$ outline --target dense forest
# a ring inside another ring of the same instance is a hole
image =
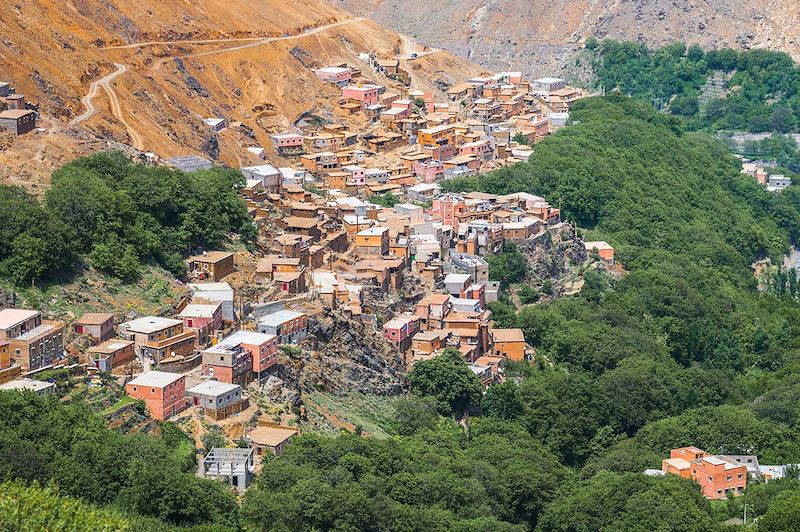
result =
[[[185,268],[182,257],[191,250],[221,245],[231,234],[238,234],[245,244],[254,241],[256,232],[245,206],[235,190],[244,183],[239,171],[218,167],[189,174],[162,167],[149,167],[134,163],[120,152],[114,152],[78,159],[62,167],[54,173],[51,187],[41,201],[18,187],[0,185],[0,241],[9,244],[0,248],[0,275],[18,284],[65,279],[83,263],[127,281],[135,277],[143,263],[155,263],[180,276]]]
[[[784,133],[797,132],[800,125],[800,69],[788,54],[760,49],[741,51],[726,49],[706,51],[696,45],[688,47],[680,42],[655,50],[638,43],[607,40],[600,42],[590,39],[587,45],[597,84],[609,91],[618,90],[627,95],[650,101],[674,114],[686,118],[688,129],[735,130]]]

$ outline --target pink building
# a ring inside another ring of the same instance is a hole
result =
[[[349,176],[347,179],[347,184],[354,186],[364,186],[366,183],[366,170],[359,166],[353,165],[342,167],[343,171],[349,174]]]
[[[478,141],[463,144],[459,149],[459,156],[470,155],[477,157],[484,158],[490,154],[491,154],[492,150],[489,140],[482,140]]]
[[[324,67],[326,68],[321,68],[314,71],[317,77],[323,81],[335,84],[341,87],[348,85],[352,78],[352,69],[341,67]]]
[[[451,296],[448,294],[433,293],[426,296],[418,303],[415,310],[415,314],[421,319],[421,326],[425,329],[441,329],[443,326],[443,320],[449,313],[452,308]]]
[[[433,93],[428,93],[418,90],[416,90],[409,93],[409,97],[413,100],[417,100],[418,99],[423,101],[426,112],[431,113],[435,112],[435,98]]]
[[[436,160],[432,160],[427,162],[415,162],[413,165],[412,170],[415,175],[425,183],[433,183],[444,178],[444,164],[441,162]]]
[[[125,387],[127,394],[136,399],[144,401],[152,417],[158,420],[163,421],[171,417],[186,408],[187,404],[185,397],[185,376],[181,374],[168,373],[159,371],[150,371],[142,374],[127,383]]]
[[[205,304],[189,304],[181,312],[178,317],[182,319],[184,323],[184,327],[188,329],[198,329],[206,327],[210,325],[213,331],[222,327],[222,304],[220,302]]]
[[[457,215],[467,212],[467,206],[463,197],[453,194],[446,194],[432,200],[431,214],[434,218],[438,218],[443,224],[452,226],[457,229],[458,225]]]
[[[293,133],[283,133],[281,134],[269,135],[274,147],[278,154],[284,155],[282,154],[298,153],[302,152],[304,147],[304,140],[302,135]]]
[[[400,99],[394,100],[391,104],[391,109],[403,109],[409,112],[412,110],[414,101],[407,99]]]
[[[411,339],[420,329],[421,318],[418,316],[398,316],[387,322],[383,327],[384,333],[384,337],[390,341],[400,352],[406,352],[411,345]]]
[[[379,103],[379,94],[382,88],[381,86],[369,84],[363,85],[349,85],[342,88],[342,96],[346,99],[350,99],[360,101],[364,107],[371,105],[375,105]]]
[[[212,341],[215,332],[222,328],[222,306],[221,302],[216,302],[205,304],[188,304],[178,316],[183,321],[185,330],[196,331],[196,345],[200,347],[209,345]]]

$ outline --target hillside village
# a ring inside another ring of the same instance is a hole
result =
[[[240,192],[259,231],[260,253],[245,261],[238,251],[204,248],[186,259],[188,293],[165,315],[118,315],[105,308],[64,321],[49,320],[38,310],[19,308],[0,309],[0,383],[4,389],[31,389],[42,395],[57,391],[52,372],[66,372],[103,388],[102,374],[114,375],[114,397],[141,400],[151,420],[186,419],[187,413],[206,418],[199,431],[219,421],[251,415],[228,434],[247,440],[258,458],[265,448],[279,455],[283,444],[298,432],[297,420],[290,413],[268,418],[255,413],[264,405],[264,392],[279,403],[288,401],[288,412],[302,404],[302,392],[321,387],[334,395],[349,392],[396,394],[404,388],[404,376],[419,360],[428,360],[447,349],[458,351],[485,388],[504,380],[504,364],[537,359],[520,330],[496,328],[488,306],[505,287],[490,279],[486,255],[502,253],[509,244],[545,257],[554,245],[566,249],[564,272],[581,265],[592,254],[613,269],[614,249],[604,242],[582,242],[547,199],[524,193],[506,195],[442,193],[442,182],[452,177],[478,174],[528,159],[536,142],[566,125],[571,104],[588,94],[555,78],[528,81],[518,71],[468,79],[440,91],[446,98],[408,86],[411,76],[395,61],[366,56],[361,67],[388,79],[390,88],[363,77],[358,67],[342,64],[316,68],[313,75],[341,91],[335,120],[304,116],[293,129],[270,134],[271,146],[247,145],[247,152],[261,163],[240,168],[245,180]],[[154,152],[134,156],[147,165],[162,165],[189,173],[212,167],[215,162],[194,154],[163,158]],[[220,116],[203,119],[213,135],[242,126]],[[134,415],[127,400],[108,413],[118,424]],[[26,101],[3,83],[5,104],[13,112]],[[322,379],[309,375],[315,364],[327,364],[333,375]],[[34,129],[26,123],[1,124],[20,136]],[[340,336],[347,329],[359,331],[358,338]],[[146,420],[125,422],[142,427]],[[355,131],[352,124],[368,124]]]
[[[186,260],[186,295],[164,315],[118,315],[101,308],[68,322],[48,319],[38,310],[10,307],[0,311],[0,389],[31,390],[38,394],[65,393],[62,377],[104,390],[100,403],[113,426],[152,431],[157,421],[176,420],[200,438],[223,427],[225,439],[239,449],[209,448],[202,457],[202,474],[245,489],[261,466],[263,454],[280,455],[286,443],[298,433],[316,406],[303,395],[319,389],[335,395],[353,392],[394,395],[405,389],[404,377],[417,363],[452,349],[460,355],[485,389],[503,381],[508,362],[542,363],[519,329],[497,328],[488,305],[510,288],[490,279],[488,255],[502,254],[509,246],[523,251],[532,271],[544,266],[544,278],[574,277],[559,288],[565,295],[580,290],[580,281],[569,272],[592,261],[618,275],[613,246],[601,241],[583,241],[547,199],[523,192],[507,195],[443,192],[442,184],[451,178],[476,175],[527,160],[540,140],[568,125],[570,106],[589,94],[556,78],[527,80],[517,71],[467,79],[434,93],[415,89],[400,60],[365,55],[363,65],[335,64],[312,69],[315,77],[341,91],[333,118],[303,115],[292,129],[270,134],[271,146],[245,146],[254,165],[240,167],[245,182],[239,191],[258,230],[260,253],[247,256],[236,250],[202,249]],[[0,125],[18,136],[34,130],[37,109],[6,82],[0,84]],[[132,156],[144,164],[169,167],[189,173],[213,167],[215,161],[195,154],[167,157],[137,151]],[[772,191],[788,187],[781,176],[766,176],[763,166],[745,161],[743,169]],[[221,115],[202,119],[212,136],[244,126]],[[340,428],[354,426],[341,414],[324,410],[321,423]],[[686,473],[673,455],[662,471],[648,470],[646,474]],[[550,268],[556,248],[564,261],[561,273]],[[374,82],[375,75],[387,80],[387,86]],[[708,487],[710,499],[720,494]],[[137,413],[136,400],[146,408]]]
[[[624,472],[636,483],[686,481],[702,504],[730,504],[751,485],[798,478],[798,464],[787,463],[787,455],[759,452],[722,430],[726,440],[672,441],[658,453],[638,450],[637,432],[648,423],[689,410],[745,403],[730,390],[696,392],[731,367],[703,366],[693,351],[676,364],[670,342],[684,340],[712,349],[721,337],[703,336],[708,320],[684,331],[665,309],[686,303],[689,322],[703,295],[678,282],[656,295],[653,285],[669,283],[666,275],[628,273],[629,263],[703,264],[704,258],[669,263],[670,242],[649,255],[598,225],[597,211],[582,218],[565,205],[563,189],[514,193],[458,192],[461,178],[506,175],[579,127],[578,114],[599,95],[554,76],[529,80],[521,70],[490,72],[402,36],[382,47],[369,47],[342,29],[363,21],[331,15],[311,22],[302,13],[293,29],[217,34],[182,44],[173,34],[143,33],[140,41],[97,38],[93,46],[107,54],[116,70],[88,66],[81,114],[67,98],[56,114],[61,95],[40,78],[0,80],[0,152],[36,148],[36,165],[51,156],[46,144],[66,138],[90,153],[99,151],[156,175],[200,180],[218,170],[235,176],[221,186],[240,210],[243,225],[221,223],[219,245],[182,247],[174,270],[152,254],[133,255],[140,270],[156,277],[154,295],[134,294],[143,287],[98,266],[86,247],[74,271],[42,284],[0,283],[0,391],[18,391],[91,410],[105,428],[129,436],[145,434],[178,439],[190,479],[215,479],[230,486],[241,504],[248,489],[304,439],[332,435],[407,443],[409,434],[390,431],[387,411],[414,391],[414,371],[450,357],[473,381],[478,402],[433,407],[434,394],[416,397],[436,422],[471,438],[498,438],[518,430],[539,442],[519,449],[540,467],[558,464],[561,480],[536,469],[552,492],[574,471],[588,475]],[[782,201],[793,179],[764,161],[731,157],[732,173],[760,194]],[[781,243],[754,230],[739,240],[761,238],[753,265],[761,293],[767,293],[776,271],[769,256]],[[282,52],[233,61],[240,85],[216,55],[276,44]],[[746,342],[768,359],[770,342],[759,318],[746,319]],[[288,55],[297,77],[276,84],[254,60],[285,62]],[[526,392],[546,407],[522,421],[526,371],[546,376]],[[567,430],[547,423],[558,414],[584,433],[546,444],[542,434]],[[542,328],[581,329],[547,346],[529,330],[549,320]],[[603,307],[601,301],[611,285],[631,278],[642,286]],[[615,392],[624,392],[635,413],[614,418]],[[493,391],[517,414],[486,414]],[[588,199],[586,212],[617,209],[602,193]],[[634,449],[618,472],[601,450],[627,454]],[[600,423],[587,419],[596,402],[612,413]],[[598,357],[569,361],[574,344]],[[63,306],[53,287],[82,302],[80,306]],[[33,202],[58,180],[29,187]],[[44,87],[37,102],[14,87]],[[516,261],[513,281],[501,273],[503,260]],[[203,209],[225,211],[230,203],[203,201]],[[645,224],[662,224],[656,202]],[[533,500],[539,485],[532,482],[520,498]],[[760,373],[746,386],[770,389]],[[634,131],[620,130],[635,144],[644,144]],[[623,304],[635,307],[638,314],[622,315]],[[477,475],[500,475],[479,465]],[[668,372],[682,387],[664,384]],[[800,262],[796,248],[785,264]],[[495,460],[511,450],[498,445]],[[633,226],[630,216],[615,228]],[[728,246],[721,238],[708,248]],[[745,359],[751,371],[761,362]],[[569,405],[556,414],[558,401]]]

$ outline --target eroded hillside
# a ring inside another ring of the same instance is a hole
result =
[[[405,45],[398,34],[367,20],[357,18],[321,0],[214,0],[165,2],[112,0],[32,0],[0,10],[0,78],[13,80],[19,91],[40,104],[41,114],[58,122],[50,125],[61,135],[70,136],[67,122],[102,139],[121,142],[165,157],[198,152],[233,165],[252,161],[245,147],[258,144],[270,150],[269,134],[285,130],[299,115],[309,112],[335,119],[339,90],[318,80],[311,69],[333,63],[361,64],[358,54],[369,53],[388,58],[398,56]],[[411,70],[414,87],[431,90],[481,72],[480,68],[464,60],[439,52],[417,59]],[[201,119],[219,116],[244,127],[227,129],[215,140]],[[0,156],[5,161],[16,161],[17,141]],[[364,75],[390,84],[366,67]]]
[[[681,41],[712,47],[729,46],[743,48],[760,47],[786,51],[800,60],[800,4],[795,0],[445,0],[434,2],[419,0],[333,0],[339,5],[360,16],[368,16],[380,23],[416,37],[432,46],[440,47],[494,69],[501,69],[516,65],[530,75],[539,76],[562,72],[587,36],[639,41],[654,46]]]

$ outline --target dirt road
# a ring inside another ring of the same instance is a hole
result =
[[[410,36],[403,34],[399,34],[401,42],[400,53],[397,57],[397,59],[406,60],[412,60],[442,51],[438,49],[425,47],[419,44]]]
[[[114,79],[128,70],[128,66],[118,63],[114,63],[116,70],[110,74],[96,81],[91,83],[88,93],[81,99],[82,103],[86,109],[83,113],[71,121],[69,125],[76,125],[84,121],[92,116],[97,112],[97,108],[94,106],[93,101],[98,94],[101,87],[106,89]]]
[[[195,41],[197,42],[207,44],[216,42],[220,43],[231,42],[241,42],[244,40],[252,41],[245,44],[238,45],[188,54],[180,56],[173,56],[162,59],[154,63],[153,67],[147,72],[147,76],[152,76],[161,66],[175,59],[187,59],[227,53],[260,46],[277,42],[299,39],[305,37],[317,34],[332,28],[366,20],[363,18],[353,18],[317,27],[298,34],[286,36],[259,39],[255,40],[249,39],[222,39],[215,41]],[[179,44],[190,43],[193,41],[176,41],[158,44]]]
[[[184,59],[207,56],[231,52],[272,43],[297,39],[317,34],[332,28],[366,20],[362,18],[353,18],[324,25],[293,35],[268,38],[227,38],[212,40],[152,41],[116,46],[107,46],[104,50],[124,50],[156,45],[210,44],[232,42],[247,43],[233,46],[193,53],[181,56],[167,57],[156,62],[146,74],[151,77],[162,65],[177,58]],[[101,86],[109,98],[113,115],[125,126],[133,147],[139,150],[144,150],[144,141],[142,136],[126,121],[123,108],[113,86],[110,84],[120,75],[128,71],[128,66],[121,63],[115,62],[116,71],[96,81],[91,83],[88,93],[81,99],[86,110],[70,122],[71,125],[77,125],[94,115],[98,111],[92,101],[97,97]]]

